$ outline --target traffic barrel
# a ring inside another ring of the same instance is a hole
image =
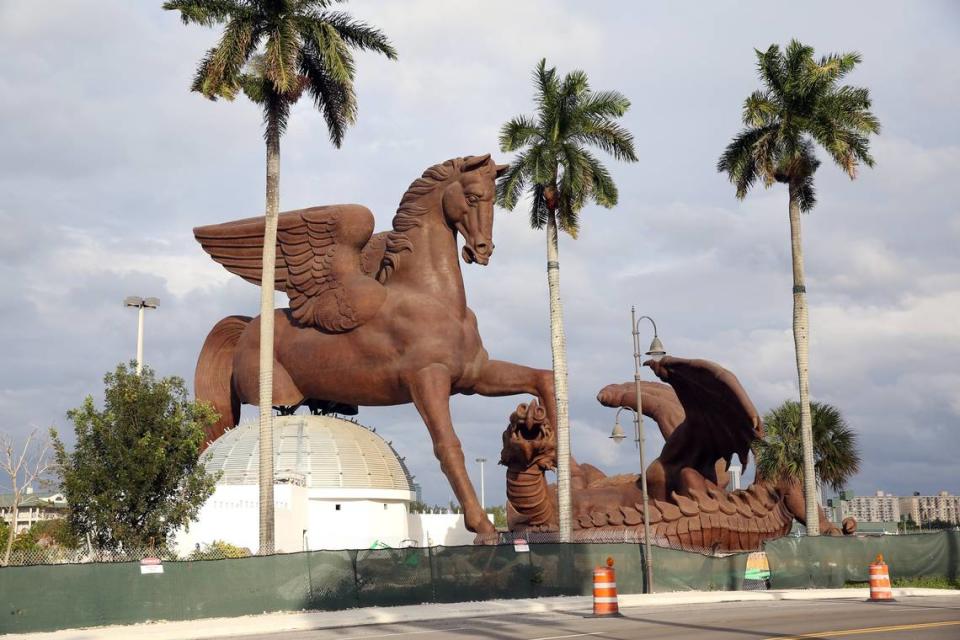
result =
[[[593,574],[593,617],[620,617],[613,557],[608,557],[606,561],[607,567],[596,567]]]
[[[892,601],[893,597],[890,578],[889,574],[888,565],[884,563],[882,554],[878,554],[874,562],[869,565],[870,601]]]

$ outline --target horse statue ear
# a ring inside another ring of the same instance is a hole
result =
[[[503,164],[501,165],[498,164],[494,165],[496,174],[495,172],[496,177],[499,177],[506,173],[510,166],[509,164]]]
[[[488,153],[481,156],[468,156],[464,158],[461,170],[462,173],[468,172],[487,164],[492,156]]]

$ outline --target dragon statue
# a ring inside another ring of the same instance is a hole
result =
[[[804,523],[803,487],[795,480],[758,478],[747,490],[727,490],[729,464],[736,453],[745,467],[752,443],[765,435],[758,413],[734,374],[708,360],[666,357],[646,363],[663,382],[641,382],[642,412],[657,423],[665,440],[662,452],[647,468],[649,522],[652,539],[657,545],[722,552],[758,550],[764,541],[787,535],[795,520]],[[538,534],[547,537],[558,528],[556,486],[547,484],[546,472],[556,467],[556,434],[544,408],[535,400],[518,406],[504,433],[500,464],[507,467],[507,514],[509,530],[535,539]],[[574,540],[608,539],[622,534],[625,539],[643,537],[643,495],[638,474],[607,476],[594,466],[570,460]],[[597,396],[602,406],[637,409],[635,382],[604,386]],[[828,521],[821,508],[820,517],[824,535],[851,534],[857,529],[854,519],[845,519],[841,529]]]

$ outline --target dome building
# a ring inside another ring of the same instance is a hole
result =
[[[421,527],[415,522],[412,540],[409,504],[415,497],[412,479],[402,459],[388,442],[371,430],[355,422],[332,416],[311,415],[275,416],[274,424],[276,549],[287,552],[314,549],[368,548],[378,544],[393,546],[420,543]],[[247,422],[227,432],[210,445],[201,457],[208,471],[221,474],[215,492],[203,507],[196,521],[177,537],[178,552],[187,554],[200,544],[220,540],[256,551],[258,544],[259,508],[258,476],[259,470],[259,425]]]

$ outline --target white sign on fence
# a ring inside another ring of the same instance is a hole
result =
[[[145,557],[140,562],[140,572],[142,575],[151,574],[163,574],[163,567],[160,559],[155,557]]]

